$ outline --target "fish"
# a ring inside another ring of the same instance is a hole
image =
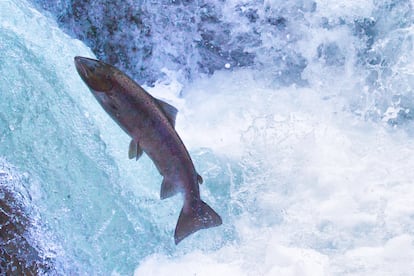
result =
[[[200,191],[199,184],[203,183],[202,177],[197,173],[192,160],[183,142],[175,130],[175,125],[177,109],[173,106],[152,96],[130,77],[116,67],[99,60],[78,56],[74,58],[75,67],[81,78],[103,108],[110,116],[132,139],[129,145],[128,158],[138,160],[143,153],[147,154],[152,161],[163,178],[161,185],[160,198],[165,199],[182,192],[184,201],[176,226],[174,234],[174,240],[176,245],[190,235],[200,230],[218,226],[222,224],[222,219],[213,209],[200,198]]]

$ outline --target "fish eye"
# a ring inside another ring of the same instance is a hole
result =
[[[117,111],[118,109],[116,105],[112,103],[109,103],[109,105],[113,110]]]

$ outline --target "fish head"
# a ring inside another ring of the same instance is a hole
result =
[[[75,65],[78,72],[82,79],[93,92],[99,92],[108,93],[112,90],[113,86],[113,77],[115,68],[112,66],[101,61],[89,58],[77,56],[74,59]]]
[[[76,56],[74,60],[76,68],[80,76],[100,104],[109,115],[123,128],[125,128],[123,124],[119,122],[120,118],[125,116],[128,113],[129,109],[123,108],[125,105],[125,96],[120,88],[120,78],[121,72],[113,66],[98,60]]]

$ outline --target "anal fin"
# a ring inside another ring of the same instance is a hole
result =
[[[129,145],[129,149],[128,154],[129,159],[134,159],[134,157],[137,161],[143,153],[143,151],[140,147],[137,141],[131,140],[131,141]]]
[[[172,181],[165,177],[164,178],[162,182],[161,187],[160,197],[161,199],[165,199],[173,196],[178,193],[179,190],[178,189],[176,184]]]

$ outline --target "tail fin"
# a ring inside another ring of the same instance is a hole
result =
[[[204,202],[200,200],[196,210],[192,209],[190,213],[185,213],[183,209],[182,209],[176,226],[174,238],[175,238],[175,244],[177,244],[185,238],[195,232],[201,229],[205,229],[221,225],[222,221],[221,217],[209,206]]]

